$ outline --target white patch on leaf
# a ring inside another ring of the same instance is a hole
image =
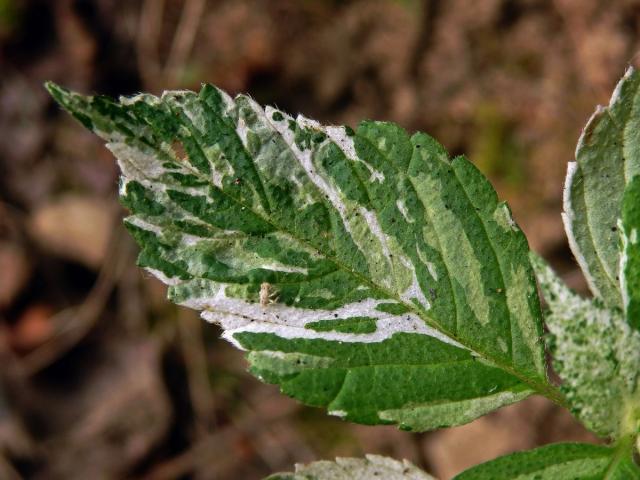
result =
[[[406,208],[403,197],[396,200],[396,205],[399,211],[400,211],[407,223],[414,223],[415,219],[411,218]]]
[[[272,333],[283,338],[303,338],[362,343],[372,343],[381,342],[400,332],[422,334],[430,336],[449,344],[464,348],[458,343],[428,325],[414,313],[407,313],[400,315],[394,315],[375,309],[379,305],[390,301],[386,299],[368,299],[344,305],[333,310],[305,309],[278,303],[271,304],[267,310],[258,303],[252,303],[242,299],[227,296],[222,284],[211,298],[192,298],[181,303],[185,306],[203,311],[202,316],[205,320],[220,324],[225,331],[223,337],[240,347],[233,337],[237,333],[243,332],[264,333]],[[351,318],[353,317],[367,317],[376,319],[376,332],[362,334],[337,332],[333,331],[321,332],[305,328],[306,324],[322,320]]]
[[[377,181],[377,182],[382,183],[385,179],[384,174],[376,169],[363,159],[358,156],[354,144],[353,138],[347,135],[344,127],[332,126],[323,127],[322,125],[318,124],[315,128],[323,130],[332,141],[342,150],[348,160],[363,164],[369,171],[370,175],[369,182]]]

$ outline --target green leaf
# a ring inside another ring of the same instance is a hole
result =
[[[583,299],[568,289],[541,258],[532,254],[532,263],[535,267],[539,284],[550,311],[545,320],[550,334],[550,346],[555,369],[563,381],[561,386],[573,411],[587,427],[602,436],[618,437],[636,431],[640,402],[638,395],[640,368],[640,332],[631,328],[619,310],[606,308],[596,301]]]
[[[569,443],[554,444],[528,451],[519,452],[496,459],[472,468],[455,477],[455,480],[495,480],[499,479],[520,480],[629,480],[640,479],[640,470],[633,462],[629,443],[624,444],[617,448],[612,448],[587,444]]]
[[[376,479],[393,480],[436,480],[431,476],[425,473],[406,460],[400,461],[377,455],[366,455],[366,459],[352,458],[338,458],[334,461],[318,461],[305,465],[297,464],[294,473],[280,473],[269,476],[267,480],[372,480]]]
[[[607,107],[599,106],[584,129],[576,150],[576,162],[569,163],[564,194],[564,222],[572,251],[585,275],[593,294],[601,299],[608,307],[623,307],[619,283],[619,259],[617,221],[620,217],[622,198],[625,186],[640,170],[640,74],[630,68],[617,86]]]
[[[620,272],[620,279],[627,321],[635,330],[640,330],[640,243],[639,239],[640,231],[640,176],[635,176],[628,184],[623,197],[622,217],[620,226],[622,241],[622,248]]]
[[[169,91],[160,98],[145,94],[114,101],[105,97],[84,97],[51,84],[47,85],[53,97],[85,125],[107,141],[122,170],[120,197],[132,214],[125,223],[142,248],[138,263],[169,285],[169,296],[174,302],[204,311],[202,317],[220,324],[227,339],[248,352],[252,371],[266,382],[278,383],[287,394],[350,420],[370,424],[395,422],[408,429],[423,430],[465,422],[537,391],[558,400],[558,393],[546,380],[541,334],[541,313],[526,240],[486,179],[463,157],[450,159],[442,146],[425,134],[410,135],[392,123],[362,122],[355,132],[348,127],[324,126],[300,116],[296,119],[268,106],[264,110],[247,96],[232,97],[208,84],[199,92]]]

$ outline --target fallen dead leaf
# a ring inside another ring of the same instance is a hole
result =
[[[112,204],[99,198],[76,194],[66,194],[35,211],[29,221],[29,230],[36,241],[44,248],[56,254],[79,262],[91,268],[98,268],[104,260],[113,224],[114,208]]]
[[[11,242],[2,242],[0,245],[0,309],[10,306],[16,296],[22,289],[29,278],[31,270],[31,266],[23,248]]]
[[[9,341],[10,345],[14,351],[21,353],[31,351],[49,339],[53,333],[53,326],[51,319],[54,312],[50,306],[43,304],[35,304],[27,308],[22,314],[15,325],[11,330]]]

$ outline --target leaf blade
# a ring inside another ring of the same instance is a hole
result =
[[[532,254],[532,263],[536,271],[540,288],[549,307],[549,313],[545,318],[550,334],[550,346],[555,369],[563,381],[561,386],[572,410],[585,425],[600,436],[619,438],[635,428],[633,419],[637,414],[637,390],[639,382],[640,348],[640,332],[630,327],[619,310],[609,309],[594,301],[583,299],[569,289],[539,256]],[[610,405],[618,405],[613,413]]]
[[[142,248],[138,263],[169,285],[169,298],[176,303],[204,311],[202,317],[223,325],[225,338],[246,349],[247,334],[264,341],[249,348],[262,363],[263,376],[297,368],[295,361],[307,358],[301,341],[315,339],[358,348],[403,339],[400,350],[410,344],[407,334],[432,338],[437,352],[453,348],[468,356],[476,356],[491,364],[465,370],[478,388],[465,398],[446,390],[427,398],[407,397],[376,413],[378,422],[398,421],[412,428],[432,428],[437,424],[435,403],[450,423],[453,411],[464,409],[477,415],[530,394],[534,390],[549,391],[540,339],[541,327],[540,312],[526,240],[485,178],[463,157],[450,160],[443,147],[425,134],[408,135],[396,125],[380,122],[363,122],[355,133],[344,127],[324,127],[303,117],[295,119],[268,107],[264,110],[246,96],[231,97],[209,85],[199,92],[167,92],[160,98],[142,94],[116,103],[103,97],[83,97],[50,85],[54,97],[103,138],[118,160],[122,171],[121,198],[133,214],[125,222]],[[270,351],[264,334],[274,335],[300,348],[285,366],[259,353]],[[487,372],[500,373],[504,388],[480,380]],[[287,393],[302,397],[303,389]],[[269,359],[273,371],[263,368]],[[446,370],[455,373],[455,363]]]
[[[365,344],[336,344],[322,340],[312,339],[283,341],[280,337],[245,333],[235,337],[243,347],[251,352],[248,357],[252,372],[264,381],[279,384],[284,392],[308,405],[326,407],[329,413],[349,421],[366,424],[395,423],[405,430],[422,431],[465,423],[500,406],[526,398],[533,392],[511,376],[496,368],[484,364],[473,357],[469,352],[424,335],[399,333],[381,342]]]
[[[563,480],[569,478],[577,480],[591,480],[640,479],[640,469],[634,464],[631,456],[630,449],[617,450],[613,448],[588,444],[570,443],[554,444],[527,451],[510,454],[474,467],[456,476],[454,480],[481,480],[501,478],[524,480]]]
[[[618,279],[619,275],[619,264],[618,237],[616,221],[620,216],[622,196],[625,186],[635,174],[640,173],[640,144],[637,133],[640,122],[640,74],[630,67],[616,87],[608,106],[598,108],[585,127],[576,149],[576,162],[570,162],[565,182],[563,219],[572,251],[587,279],[591,291],[609,307],[623,307]]]
[[[269,476],[266,480],[349,480],[354,479],[365,480],[382,478],[392,480],[436,480],[431,476],[425,473],[406,460],[400,461],[377,455],[368,454],[363,459],[357,458],[338,458],[334,461],[317,461],[306,465],[296,464],[295,473],[280,473]]]

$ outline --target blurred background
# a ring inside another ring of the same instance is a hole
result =
[[[411,434],[389,427],[356,426],[294,402],[248,375],[242,354],[220,339],[219,328],[200,321],[195,313],[167,303],[164,286],[135,267],[136,247],[120,226],[124,212],[116,200],[118,172],[114,160],[100,142],[54,104],[41,86],[48,79],[85,93],[126,94],[175,88],[198,89],[201,82],[212,82],[232,93],[247,92],[260,102],[329,123],[355,125],[361,118],[393,120],[411,131],[424,130],[436,137],[454,154],[466,152],[508,201],[534,249],[550,259],[572,286],[584,292],[584,284],[566,245],[560,217],[563,177],[581,129],[597,103],[606,103],[617,80],[640,51],[640,0],[381,0],[377,1],[281,0],[0,0],[0,479],[253,479],[315,459],[378,453],[408,459],[444,479],[469,466],[507,452],[561,440],[596,440],[565,413],[539,397],[501,410],[465,426],[433,433]]]

